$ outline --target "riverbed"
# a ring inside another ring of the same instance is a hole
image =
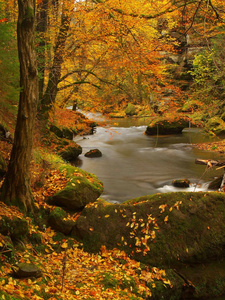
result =
[[[188,128],[184,130],[182,134],[165,136],[148,136],[144,134],[146,127],[149,122],[149,118],[128,118],[126,119],[109,119],[104,120],[107,125],[103,127],[98,126],[94,134],[87,136],[76,136],[75,141],[82,147],[83,151],[76,164],[83,169],[98,176],[103,183],[104,187],[104,193],[100,196],[109,202],[123,202],[130,199],[145,195],[175,191],[179,191],[182,189],[173,187],[172,181],[176,179],[189,179],[192,185],[185,191],[194,191],[207,190],[209,182],[218,176],[222,174],[222,170],[206,170],[205,166],[195,164],[195,158],[210,159],[225,159],[220,154],[211,152],[202,151],[193,146],[192,144],[209,141],[209,138],[202,133],[198,128]],[[83,155],[90,150],[98,148],[102,153],[102,157],[98,158],[88,158]],[[101,115],[95,115],[94,119],[98,121],[102,119]]]

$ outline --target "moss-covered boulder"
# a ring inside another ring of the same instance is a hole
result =
[[[75,224],[76,223],[72,220],[68,218],[68,214],[63,209],[59,207],[55,207],[50,213],[48,220],[48,224],[52,227],[51,228],[66,235],[69,235],[72,230],[72,229]]]
[[[67,161],[72,161],[76,160],[78,156],[82,153],[82,147],[79,145],[75,143],[74,142],[74,146],[70,146],[66,148],[65,149],[60,151],[59,154],[61,157]]]
[[[0,232],[1,234],[10,236],[13,241],[18,240],[22,240],[28,236],[29,234],[28,222],[27,221],[25,218],[15,217],[11,218],[6,216],[2,216],[0,220]]]
[[[137,115],[137,111],[135,105],[134,105],[130,103],[129,102],[125,110],[125,114],[128,116],[132,116]]]
[[[4,236],[8,236],[13,242],[16,241],[22,240],[29,236],[29,226],[28,221],[20,211],[19,213],[19,209],[15,207],[11,207],[6,205],[2,202],[0,202],[0,233]]]
[[[76,222],[76,226],[73,228],[72,235],[83,240],[85,250],[97,252],[103,244],[108,248],[120,248],[129,254],[135,259],[145,264],[152,266],[162,267],[166,269],[175,269],[180,278],[184,280],[183,288],[179,293],[183,295],[185,287],[188,299],[206,299],[206,295],[209,296],[218,295],[217,290],[220,294],[225,293],[225,277],[217,267],[222,265],[218,263],[214,270],[209,264],[210,261],[214,262],[223,261],[224,257],[225,237],[225,196],[223,193],[213,192],[202,193],[179,192],[177,193],[159,194],[137,198],[129,201],[123,204],[111,204],[101,200],[89,205],[84,208]],[[159,299],[162,295],[166,295],[167,299],[172,299],[169,291],[159,287],[155,291],[154,299]],[[195,285],[190,285],[193,278]],[[197,269],[201,265],[203,269]],[[177,295],[174,299],[180,299]],[[203,279],[201,272],[205,275]]]
[[[49,198],[47,201],[50,205],[58,206],[66,209],[67,210],[76,212],[82,209],[89,203],[95,202],[100,195],[103,191],[103,186],[101,181],[94,175],[79,169],[71,166],[67,166],[67,170],[70,180],[67,184],[65,188],[59,191]]]
[[[103,243],[110,248],[115,247],[119,247],[129,253],[137,259],[147,264],[164,266],[175,265],[182,263],[192,263],[207,262],[210,258],[220,257],[224,255],[223,251],[225,244],[225,205],[224,207],[225,195],[222,193],[191,193],[179,192],[177,193],[172,193],[147,196],[135,199],[123,204],[108,204],[101,201],[87,207],[82,212],[78,219],[74,230],[74,234],[82,237],[87,248],[97,251]]]
[[[224,135],[225,133],[225,121],[219,117],[218,116],[214,116],[216,117],[210,118],[208,119],[205,125],[205,127],[204,129],[208,132],[212,132],[213,134],[220,135]]]
[[[162,135],[177,134],[181,134],[184,128],[188,127],[189,125],[188,121],[184,119],[181,118],[177,120],[173,121],[172,121],[169,119],[162,118],[158,118],[154,120],[153,120],[151,124],[148,126],[147,127],[145,133],[147,135]]]
[[[13,277],[18,278],[37,278],[42,276],[42,272],[35,264],[31,263],[19,263],[19,264],[12,266],[12,271]]]
[[[77,133],[75,129],[71,129],[66,127],[61,127],[54,125],[56,124],[51,124],[50,129],[54,134],[60,138],[64,138],[67,139],[72,140],[74,135],[75,134]]]

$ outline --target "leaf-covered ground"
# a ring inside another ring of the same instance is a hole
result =
[[[71,239],[60,239],[54,231],[47,227],[44,231],[38,230],[37,226],[32,225],[31,220],[27,218],[30,223],[30,234],[39,234],[41,237],[41,243],[25,243],[21,240],[14,250],[13,257],[13,261],[19,262],[34,263],[42,270],[42,277],[35,279],[16,279],[12,277],[12,258],[10,258],[11,253],[4,237],[0,235],[0,293],[1,299],[49,299],[53,300],[66,299],[133,299],[146,299],[146,297],[151,295],[151,288],[155,287],[154,281],[161,281],[166,286],[170,286],[170,282],[165,279],[165,271],[154,268],[150,269],[142,268],[140,263],[131,259],[123,252],[116,249],[109,251],[102,247],[98,254],[91,254],[83,251],[82,245]],[[14,207],[7,207],[1,202],[0,209],[0,215],[5,214],[11,218],[16,217],[22,218],[24,216]]]

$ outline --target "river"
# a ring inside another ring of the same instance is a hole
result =
[[[222,174],[222,170],[218,171],[214,170],[209,170],[205,173],[205,166],[195,164],[195,158],[210,159],[222,159],[220,154],[198,150],[191,144],[208,141],[208,138],[201,133],[199,129],[193,128],[186,128],[181,135],[159,136],[148,136],[144,134],[149,119],[139,118],[130,118],[126,119],[117,119],[105,120],[108,124],[104,127],[97,126],[95,134],[83,137],[77,135],[74,141],[83,147],[83,152],[79,157],[78,166],[87,171],[96,175],[104,183],[104,193],[100,196],[109,202],[122,202],[137,197],[151,194],[182,190],[172,186],[173,179],[189,179],[192,184],[186,191],[192,191],[207,190],[208,184],[213,178]],[[97,148],[104,154],[99,158],[88,158],[83,155],[90,150]],[[96,121],[102,121],[101,115],[94,115]],[[88,114],[89,118],[94,117]]]

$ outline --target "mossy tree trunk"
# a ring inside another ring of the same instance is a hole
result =
[[[17,27],[18,48],[20,65],[20,87],[21,87],[16,127],[13,147],[7,173],[1,191],[1,200],[10,205],[15,205],[20,207],[26,211],[31,211],[33,206],[33,200],[30,185],[30,177],[29,168],[31,159],[33,142],[33,132],[37,110],[38,94],[38,76],[35,52],[34,48],[35,18],[35,0],[18,0],[19,13]]]

